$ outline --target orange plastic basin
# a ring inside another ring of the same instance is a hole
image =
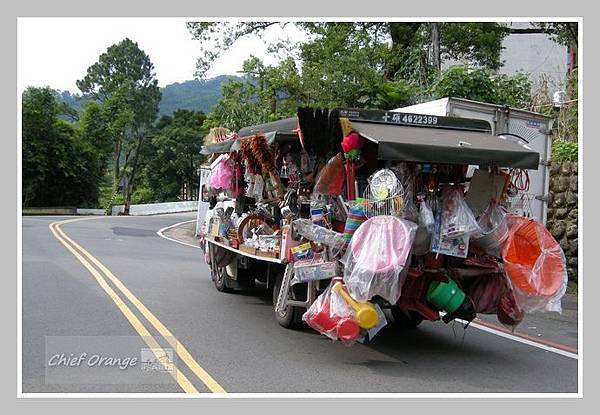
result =
[[[504,246],[503,253],[504,265],[506,273],[513,283],[517,287],[525,294],[536,296],[552,296],[561,288],[566,270],[561,247],[543,225],[533,220],[521,220],[512,227],[508,238]]]

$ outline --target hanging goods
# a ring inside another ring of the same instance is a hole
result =
[[[398,216],[403,208],[404,194],[404,190],[395,173],[389,169],[382,169],[377,171],[368,178],[368,184],[365,190],[364,194],[366,213],[369,218],[381,215],[387,216],[394,215]]]
[[[362,140],[359,134],[355,132],[352,132],[344,137],[341,144],[346,160],[345,164],[346,174],[346,187],[348,200],[355,200],[356,196],[355,189],[355,180],[356,160],[358,160],[360,156],[360,150],[362,146]]]
[[[508,225],[504,211],[499,207],[495,200],[492,200],[477,222],[481,230],[482,236],[473,238],[472,242],[483,250],[487,254],[497,257],[501,257],[503,245],[509,234]]]
[[[342,154],[338,153],[328,161],[326,165],[321,169],[316,178],[314,190],[315,193],[323,195],[337,196],[341,194],[344,181],[344,162]]]
[[[374,306],[369,302],[360,303],[354,300],[345,290],[341,283],[337,282],[333,288],[346,302],[347,304],[351,306],[354,311],[360,327],[366,329],[370,329],[376,326],[379,322],[379,316]]]
[[[501,297],[506,289],[506,286],[504,276],[500,273],[499,273],[488,276],[481,277],[473,283],[469,290],[469,296],[473,301],[476,313],[489,314],[496,314],[498,309],[498,305]]]
[[[432,210],[423,198],[419,203],[418,224],[413,245],[413,254],[418,255],[424,255],[430,251],[432,235],[435,227],[435,219]]]
[[[225,157],[222,157],[211,171],[209,179],[209,184],[212,189],[228,190],[231,188],[234,175],[233,169],[230,162],[229,158]]]
[[[364,209],[364,205],[361,201],[357,201],[356,205],[350,207],[347,216],[344,229],[344,238],[347,245],[354,234],[361,224],[367,220],[366,213]]]
[[[471,299],[461,290],[453,279],[449,278],[447,282],[433,281],[430,285],[427,292],[427,301],[447,313],[441,318],[446,324],[457,318],[469,322],[475,318],[476,314],[474,305]]]
[[[296,219],[293,223],[294,230],[302,236],[313,242],[323,244],[331,248],[333,256],[337,256],[344,247],[345,245],[345,240],[343,234],[334,231],[315,224],[311,220],[305,219]]]
[[[310,327],[333,340],[339,340],[349,345],[360,337],[360,327],[354,315],[354,311],[341,297],[336,291],[332,290],[332,285],[328,285],[330,286],[318,297],[304,314],[302,318]]]
[[[511,217],[513,223],[503,250],[502,255],[504,262],[504,266],[508,280],[514,292],[516,304],[525,312],[529,312],[541,310],[552,311],[561,311],[560,300],[566,291],[567,279],[566,263],[565,257],[558,243],[544,226],[535,220],[521,217]]]
[[[523,320],[525,314],[523,310],[519,308],[516,302],[513,291],[507,288],[500,298],[496,315],[499,321],[503,324],[513,329]]]
[[[358,301],[367,301],[375,295],[379,295],[394,305],[400,296],[403,281],[405,276],[402,272],[407,268],[409,256],[417,225],[411,222],[392,216],[376,216],[363,223],[353,235],[342,261],[345,265],[344,274],[344,281],[351,296]]]
[[[455,281],[449,278],[447,283],[437,281],[433,281],[430,285],[427,294],[427,301],[434,305],[441,310],[444,310],[448,312],[453,312],[460,307],[466,296],[464,292],[459,288]]]

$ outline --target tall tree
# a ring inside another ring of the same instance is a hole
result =
[[[90,95],[100,102],[108,116],[108,130],[112,138],[113,196],[117,193],[119,185],[123,184],[125,191],[125,214],[128,214],[144,141],[149,137],[153,122],[156,118],[161,95],[153,65],[148,55],[138,47],[137,43],[127,38],[117,44],[111,46],[99,57],[98,61],[88,68],[86,76],[76,84],[84,94]]]

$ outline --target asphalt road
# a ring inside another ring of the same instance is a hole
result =
[[[90,377],[80,380],[77,366],[62,371],[72,375],[58,382],[48,374],[47,340],[67,336],[102,336],[113,340],[116,348],[122,338],[134,343],[133,349],[149,347],[130,320],[135,318],[163,348],[171,347],[152,320],[139,309],[140,302],[189,352],[189,358],[180,358],[186,354],[175,354],[175,365],[198,392],[209,392],[219,386],[229,393],[269,392],[577,392],[578,359],[470,327],[465,331],[460,324],[446,325],[440,322],[425,322],[416,330],[401,330],[389,325],[368,345],[357,344],[351,347],[332,342],[307,328],[293,331],[281,328],[275,320],[269,295],[261,291],[222,294],[215,290],[200,250],[161,238],[156,233],[160,228],[194,218],[190,214],[145,217],[105,217],[62,224],[62,231],[108,269],[139,302],[137,306],[96,264],[94,268],[106,285],[99,284],[98,280],[50,231],[49,224],[69,217],[23,217],[22,325],[22,392],[184,392],[181,379],[177,381],[167,373],[159,373],[150,380],[132,371],[127,377],[115,367],[108,382],[98,383],[97,374],[86,372]],[[532,335],[576,348],[577,328],[576,321],[554,317],[533,317],[525,320],[521,326]],[[135,315],[127,318],[119,301]],[[107,293],[107,287],[119,295],[116,300]]]

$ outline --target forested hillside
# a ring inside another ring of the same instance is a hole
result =
[[[162,98],[159,104],[159,117],[165,115],[172,115],[178,109],[184,109],[194,111],[201,111],[207,115],[213,107],[222,96],[221,85],[227,82],[229,76],[225,75],[221,75],[204,81],[194,80],[190,80],[179,83],[170,84],[163,88],[161,88]],[[77,95],[68,91],[62,91],[58,98],[80,113],[84,103],[82,99]],[[237,77],[232,78],[241,79]]]

